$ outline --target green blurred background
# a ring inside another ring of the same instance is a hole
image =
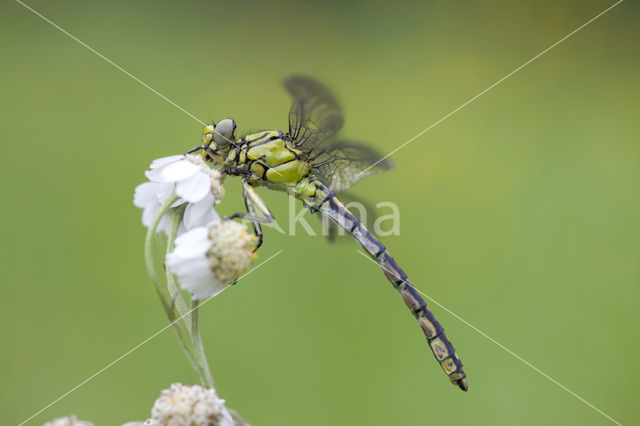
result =
[[[624,424],[639,424],[634,406],[638,397],[640,205],[638,6],[626,1],[394,155],[395,171],[366,179],[355,187],[363,198],[397,203],[401,210],[401,235],[382,239],[419,289]],[[131,204],[133,193],[151,159],[182,152],[200,142],[201,125],[15,2],[0,5],[0,109],[3,192],[0,247],[2,350],[0,354],[0,423],[17,424],[167,324],[144,270],[142,213]],[[290,72],[304,72],[320,78],[337,92],[347,115],[343,136],[367,141],[386,154],[614,3],[605,1],[341,2],[95,2],[30,0],[28,4],[205,122],[232,116],[243,130],[286,128],[289,100],[279,81]],[[355,251],[355,243],[330,245],[319,237],[287,236],[268,230],[261,260],[282,249],[283,253],[204,306],[201,314],[204,339],[219,394],[254,425],[605,425],[611,422],[436,305],[432,307],[454,343],[469,374],[470,391],[465,394],[449,384],[427,349],[419,328],[379,270]],[[171,331],[167,330],[32,420],[30,425],[73,413],[100,426],[146,419],[157,394],[172,383],[196,381]],[[282,225],[288,224],[288,204],[284,194],[261,192]],[[239,184],[229,181],[223,214],[241,208]]]

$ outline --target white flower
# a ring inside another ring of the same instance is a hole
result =
[[[51,422],[44,423],[44,426],[93,426],[93,424],[89,422],[77,420],[75,414],[70,416],[56,419]]]
[[[134,195],[134,205],[143,209],[142,222],[146,227],[150,226],[165,201],[174,192],[179,198],[171,207],[178,207],[186,202],[183,221],[180,227],[179,234],[196,227],[205,225],[219,218],[213,207],[217,200],[223,195],[224,191],[220,181],[220,173],[216,170],[209,167],[201,157],[192,155],[178,155],[154,160],[150,166],[150,170],[145,173],[149,181],[137,186]],[[157,231],[168,233],[169,227],[168,215],[164,215],[158,224]]]
[[[159,398],[155,402],[151,412],[152,416],[150,424],[168,426],[234,426],[233,419],[224,404],[224,400],[219,398],[215,390],[196,385],[186,386],[179,383],[173,383],[170,388],[162,391]]]
[[[255,236],[248,234],[245,226],[232,220],[218,220],[206,227],[198,227],[182,235],[175,240],[175,249],[167,255],[167,265],[170,271],[178,276],[178,280],[182,288],[190,292],[193,300],[199,300],[217,294],[237,279],[247,270],[254,255],[252,248],[256,240]]]

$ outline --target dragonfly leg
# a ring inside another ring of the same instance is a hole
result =
[[[202,150],[204,150],[208,152],[214,152],[214,150],[208,145],[199,145],[187,151],[184,155],[192,154],[193,153]]]
[[[258,241],[254,249],[254,253],[263,244],[263,233],[261,223],[270,223],[274,221],[274,217],[261,198],[245,177],[242,181],[243,187],[243,197],[247,213],[248,214],[237,213],[231,216],[231,218],[240,218],[249,220],[251,223]],[[261,215],[265,217],[257,216]]]

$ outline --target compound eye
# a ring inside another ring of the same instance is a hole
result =
[[[227,145],[231,143],[235,137],[236,133],[236,125],[234,121],[230,119],[224,119],[217,124],[215,128],[214,140],[218,145],[222,146]]]

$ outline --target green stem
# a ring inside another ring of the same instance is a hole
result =
[[[206,363],[206,358],[203,364],[199,351],[193,325],[194,311],[189,312],[185,301],[176,283],[174,275],[169,268],[165,264],[165,271],[167,283],[167,287],[172,300],[174,301],[178,315],[184,322],[190,341],[193,357],[192,366],[197,373],[203,385],[208,385],[207,381],[210,376],[208,372],[208,367],[205,367]],[[173,250],[178,228],[183,215],[175,211],[170,211],[170,222],[167,246],[166,251],[167,256]],[[197,315],[197,309],[194,314]]]
[[[169,210],[171,206],[178,198],[174,193],[164,201],[148,229],[145,240],[145,264],[149,275],[157,295],[174,330],[188,360],[201,377],[201,381],[204,379],[196,361],[196,355],[193,348],[191,339],[187,335],[180,322],[176,322],[175,312],[173,308],[173,303],[166,298],[158,276],[154,260],[153,251],[153,241],[157,227],[164,214]],[[173,239],[168,243],[173,244]]]
[[[174,193],[172,196],[169,196],[162,205],[148,228],[145,240],[145,264],[149,275],[155,290],[160,300],[167,315],[171,316],[170,304],[164,294],[157,274],[153,257],[153,239],[155,235],[157,227],[164,214],[168,211],[170,207],[178,198]]]
[[[178,317],[183,317],[188,311],[187,306],[183,297],[177,286],[173,273],[165,265],[165,271],[168,289],[170,297],[175,301],[175,306],[178,313]],[[175,241],[182,216],[182,215],[175,211],[169,211],[170,219],[170,224],[166,252],[167,255],[173,250]],[[191,324],[188,317],[183,319],[189,333],[192,334]]]
[[[205,381],[202,383],[211,389],[214,389],[214,383],[206,357],[204,347],[199,328],[199,301],[193,299],[192,304],[192,312],[191,316],[192,324],[192,334],[194,345],[199,362],[203,371],[203,374]]]

